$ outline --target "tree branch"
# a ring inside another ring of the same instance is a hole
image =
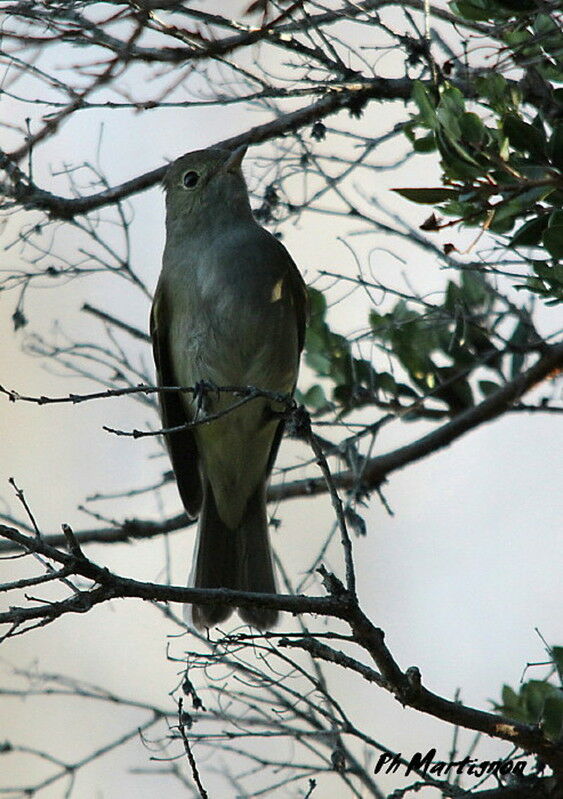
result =
[[[500,416],[524,394],[536,385],[552,375],[558,373],[563,367],[563,342],[546,348],[544,353],[533,366],[493,393],[480,403],[457,415],[450,421],[414,442],[382,455],[371,458],[365,466],[363,483],[366,489],[373,489],[380,485],[389,474],[438,451],[452,443],[466,433]],[[326,492],[327,488],[323,478],[311,478],[269,488],[268,498],[273,502],[301,496],[311,496]],[[357,484],[357,475],[353,470],[332,474],[335,487],[353,489]]]
[[[73,574],[94,581],[94,587],[78,591],[66,600],[51,602],[42,601],[37,606],[15,607],[0,613],[0,624],[11,625],[5,637],[16,635],[21,626],[34,621],[42,627],[67,613],[84,613],[96,605],[117,598],[135,597],[150,601],[210,604],[218,602],[236,607],[255,606],[273,608],[295,614],[308,613],[341,619],[349,625],[355,642],[370,655],[378,667],[381,677],[366,669],[364,676],[392,693],[400,703],[448,722],[508,741],[526,751],[537,754],[555,770],[563,771],[563,747],[546,738],[539,727],[525,724],[448,700],[423,687],[418,667],[412,667],[402,671],[384,642],[384,633],[366,617],[354,596],[345,589],[334,596],[318,597],[264,594],[224,589],[198,589],[142,582],[117,575],[91,561],[76,550],[73,554],[56,549],[35,535],[25,535],[14,529],[1,525],[0,533],[27,553],[35,553],[72,570]],[[331,660],[345,667],[349,665],[344,657],[336,655]],[[325,659],[326,652],[318,650],[316,654]]]
[[[385,454],[371,458],[365,465],[362,487],[367,491],[377,488],[390,474],[447,446],[466,433],[500,416],[527,391],[563,368],[563,343],[546,348],[544,353],[532,367],[489,396],[481,403],[457,415],[450,421],[416,441]],[[80,531],[75,534],[79,543],[113,543],[138,538],[149,538],[181,529],[191,524],[183,513],[161,522],[146,520],[128,520],[121,526]],[[268,502],[278,502],[299,497],[317,496],[327,492],[328,488],[324,477],[313,477],[268,487]],[[335,488],[357,489],[357,474],[351,469],[332,474],[332,482]],[[44,540],[53,546],[61,546],[65,540],[62,534],[45,535]],[[14,544],[9,541],[0,541],[0,552],[14,551]],[[138,389],[116,390],[122,394],[133,393]],[[108,392],[100,392],[100,396],[108,396]],[[69,398],[59,399],[68,402]]]
[[[321,100],[290,113],[284,114],[270,122],[251,128],[247,133],[219,141],[214,146],[234,149],[245,144],[258,144],[278,137],[328,116],[362,99],[368,100],[398,99],[409,100],[413,81],[407,78],[395,79],[375,78],[351,83],[343,83],[329,90]],[[28,179],[15,182],[12,196],[25,207],[45,211],[51,218],[68,219],[111,204],[152,187],[162,181],[169,165],[164,165],[119,185],[94,194],[71,199],[53,194],[36,186]],[[0,154],[0,166],[7,170],[11,162],[10,155]]]
[[[27,553],[36,553],[72,570],[73,574],[95,581],[97,587],[82,591],[65,600],[43,604],[36,607],[12,608],[8,611],[0,613],[0,624],[21,624],[28,621],[46,618],[52,620],[68,612],[81,613],[88,611],[94,606],[118,597],[134,597],[154,601],[207,604],[228,603],[237,607],[258,602],[259,606],[296,613],[317,613],[342,618],[347,604],[343,598],[294,596],[252,593],[227,589],[197,589],[146,583],[117,575],[86,558],[65,552],[49,544],[42,538],[23,534],[14,528],[0,524],[0,535],[8,539],[17,548]]]

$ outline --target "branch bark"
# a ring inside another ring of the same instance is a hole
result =
[[[353,83],[344,83],[329,90],[326,95],[316,102],[290,113],[284,114],[270,122],[253,127],[246,133],[217,142],[214,146],[234,149],[245,144],[258,144],[276,138],[326,117],[362,100],[409,100],[413,82],[407,78],[396,79],[374,78],[369,80],[360,80]],[[71,199],[53,194],[36,186],[27,179],[15,182],[12,196],[25,208],[45,211],[52,218],[66,220],[112,204],[152,187],[162,181],[168,167],[166,164],[116,186],[94,194]],[[12,161],[11,156],[0,152],[0,166],[8,171]]]
[[[320,597],[263,594],[223,589],[198,589],[141,582],[117,575],[89,560],[76,547],[73,553],[64,552],[49,545],[38,535],[25,535],[12,528],[0,526],[0,532],[26,553],[35,553],[72,570],[73,574],[93,581],[93,587],[78,591],[67,599],[55,602],[41,601],[37,606],[13,607],[0,614],[0,624],[11,625],[6,637],[16,634],[21,625],[34,621],[43,626],[65,614],[86,612],[96,605],[118,598],[135,597],[150,601],[211,604],[218,602],[236,607],[253,606],[273,608],[295,614],[305,613],[340,619],[349,625],[355,643],[371,656],[379,669],[378,684],[393,694],[400,703],[445,721],[507,741],[527,752],[538,754],[558,774],[563,773],[563,744],[556,744],[544,736],[539,726],[525,724],[449,700],[431,692],[423,686],[419,668],[413,667],[402,670],[385,644],[383,631],[375,626],[363,612],[355,596],[346,590],[332,596]],[[329,659],[346,667],[346,658],[338,653]],[[325,652],[320,648],[310,654],[324,659]],[[369,682],[375,681],[373,670],[365,670]]]
[[[500,416],[525,393],[542,381],[563,369],[563,342],[546,348],[543,354],[533,366],[490,395],[482,402],[457,415],[450,421],[410,444],[404,446],[385,454],[371,458],[364,470],[364,486],[366,490],[375,488],[381,484],[389,474],[440,450],[470,431]],[[326,492],[327,488],[322,477],[295,481],[289,484],[271,487],[268,496],[271,501],[278,501],[294,497],[316,495]],[[355,487],[357,479],[355,472],[348,470],[333,475],[333,480],[336,487],[350,489]]]

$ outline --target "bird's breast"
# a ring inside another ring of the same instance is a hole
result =
[[[179,290],[175,291],[172,300],[174,311],[170,338],[175,364],[183,383],[190,384],[204,379],[218,385],[254,385],[273,391],[290,392],[295,382],[298,362],[297,327],[293,305],[288,299],[288,288],[285,284],[285,278],[275,270],[266,270],[258,275],[245,267],[243,258],[239,263],[231,263],[228,268],[210,268],[210,264],[203,259],[183,275]]]

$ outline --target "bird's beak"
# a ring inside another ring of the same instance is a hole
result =
[[[247,150],[248,145],[243,145],[238,148],[232,152],[224,166],[224,170],[228,172],[237,172],[241,167],[242,162]]]

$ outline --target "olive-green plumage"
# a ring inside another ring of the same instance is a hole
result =
[[[304,335],[307,297],[302,277],[283,245],[254,220],[240,166],[245,150],[230,151],[212,148],[184,155],[169,167],[164,182],[166,193],[166,241],[162,267],[151,314],[151,332],[159,386],[194,386],[202,381],[217,386],[251,386],[287,394],[294,390]],[[202,588],[224,588],[271,593],[276,592],[267,526],[265,490],[283,432],[283,424],[271,402],[260,397],[210,423],[165,436],[181,497],[189,517],[201,517],[190,584]],[[167,429],[194,419],[198,410],[193,395],[168,392],[160,396],[163,425]],[[224,605],[193,605],[191,618],[197,627],[209,627],[227,619],[231,609]],[[241,618],[261,629],[272,627],[278,618],[275,610],[241,607]],[[229,407],[238,400],[232,394],[205,391],[204,410],[207,415]]]

